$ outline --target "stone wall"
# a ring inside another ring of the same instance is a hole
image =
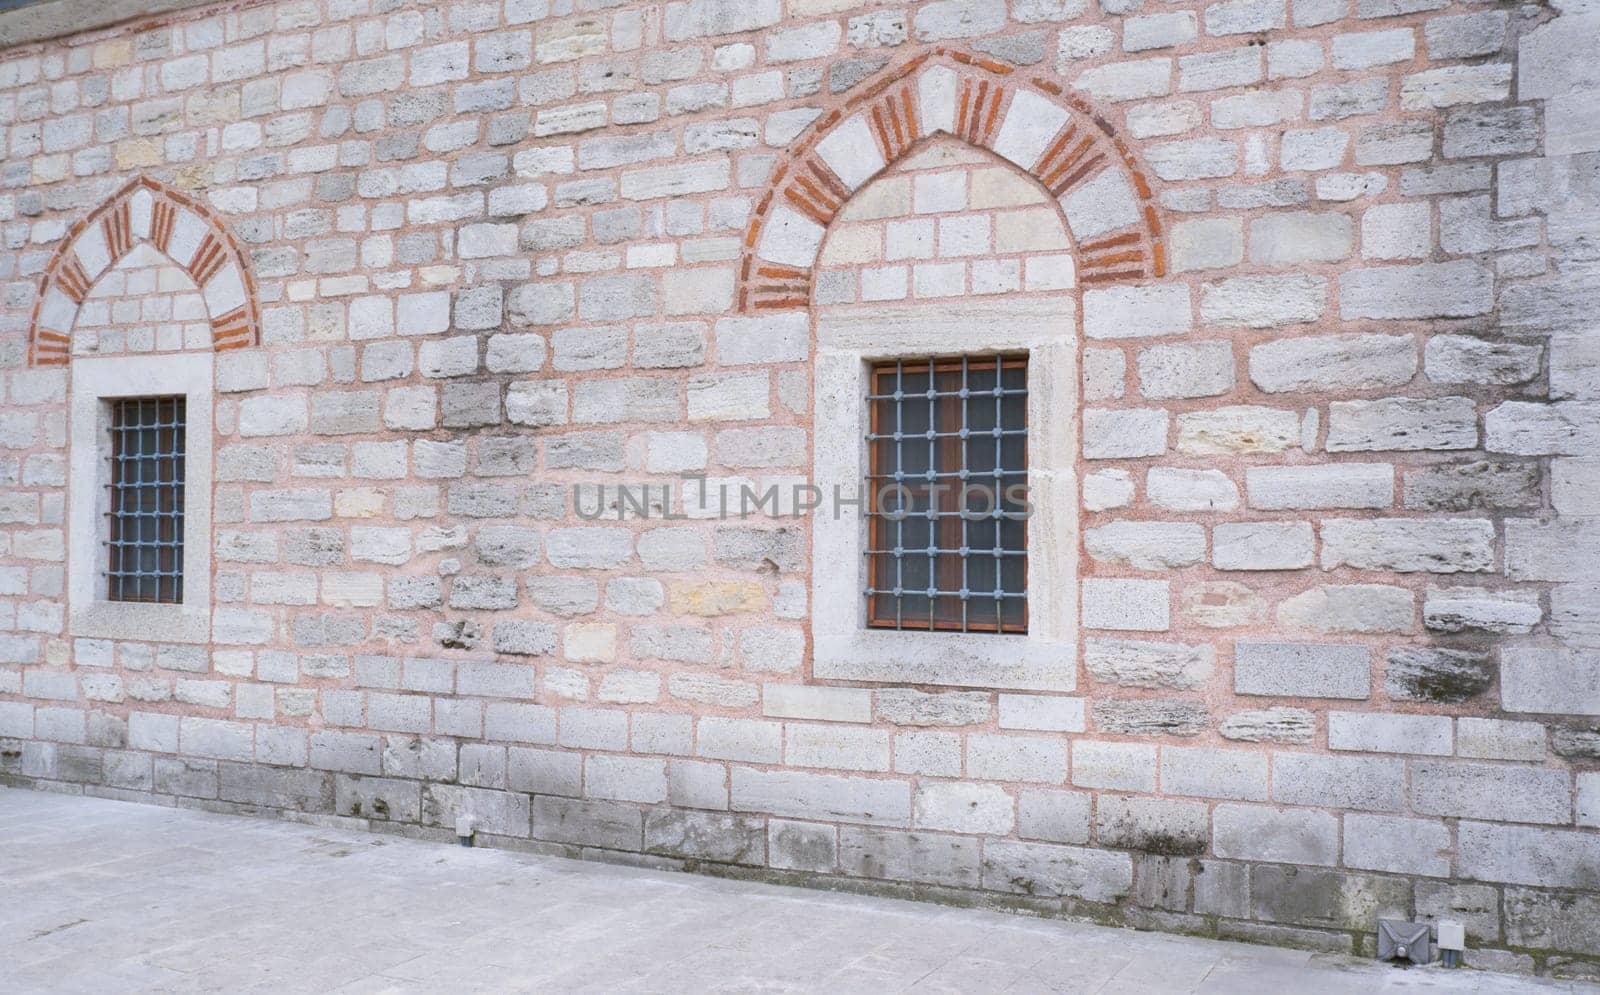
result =
[[[1317,948],[1367,951],[1378,914],[1466,922],[1473,964],[1594,975],[1600,965],[1600,507],[1600,116],[1600,15],[1571,0],[1544,9],[1431,0],[1078,1],[673,0],[669,3],[237,1],[0,53],[0,779],[54,790],[324,820],[445,839],[468,813],[482,843],[858,887]],[[1046,409],[1082,443],[1038,465],[1070,482],[1079,506],[1057,561],[1076,628],[1043,664],[985,686],[954,658],[934,659],[924,681],[820,680],[814,669],[813,577],[851,565],[812,561],[812,520],[787,499],[739,515],[740,496],[807,480],[813,468],[818,325],[879,327],[956,313],[983,331],[1038,317],[1043,300],[1079,333]],[[70,569],[69,388],[73,362],[98,355],[215,353],[211,611],[205,642],[74,631]]]

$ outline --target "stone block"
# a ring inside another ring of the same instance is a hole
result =
[[[1456,720],[1456,752],[1459,756],[1478,759],[1540,761],[1545,757],[1547,733],[1545,726],[1539,723],[1463,716]],[[1586,778],[1594,776],[1579,774],[1579,808],[1584,808]]]
[[[1395,468],[1384,462],[1334,462],[1320,466],[1282,467],[1249,467],[1245,471],[1245,484],[1250,494],[1250,508],[1264,510],[1377,509],[1395,504]]]
[[[1409,451],[1469,449],[1478,444],[1477,416],[1475,406],[1469,397],[1432,399],[1410,398],[1391,398],[1368,401],[1337,401],[1330,404],[1326,447],[1331,452],[1397,450]]]
[[[1162,455],[1166,452],[1169,414],[1161,409],[1089,409],[1084,412],[1083,454],[1087,459],[1132,458]]]
[[[1498,405],[1485,415],[1486,447],[1489,451],[1522,455],[1563,455],[1584,456],[1592,452],[1600,436],[1600,406],[1579,402],[1542,403],[1507,401]]]
[[[1090,676],[1097,681],[1127,687],[1163,688],[1194,690],[1206,685],[1214,669],[1214,649],[1208,645],[1091,638],[1085,641],[1084,662]]]
[[[1501,937],[1499,889],[1487,886],[1433,881],[1416,881],[1414,891],[1418,921],[1448,920],[1463,923],[1469,935],[1487,943],[1497,941]]]
[[[1449,317],[1469,317],[1485,313],[1493,307],[1493,275],[1476,262],[1461,261],[1351,270],[1340,277],[1340,314],[1345,319],[1411,319]]]
[[[1126,854],[1039,843],[992,842],[985,847],[981,885],[987,889],[1043,897],[1071,897],[1098,903],[1109,903],[1127,895],[1132,887],[1132,862]]]
[[[1185,512],[1234,510],[1239,504],[1239,489],[1232,479],[1220,470],[1203,470],[1157,467],[1149,471],[1146,481],[1146,493],[1151,503],[1170,511]]]
[[[1021,838],[1062,843],[1084,844],[1089,841],[1091,800],[1093,796],[1087,792],[1065,791],[1041,789],[1024,789],[1019,793],[1017,805],[1017,833]]]
[[[1316,321],[1325,311],[1329,283],[1325,277],[1302,274],[1242,276],[1202,285],[1200,312],[1202,320],[1211,325],[1268,328]]]
[[[1313,541],[1312,528],[1310,522],[1254,522],[1217,525],[1213,530],[1212,565],[1221,570],[1282,570],[1299,569],[1310,566],[1313,560]]]
[[[1469,880],[1529,885],[1534,887],[1593,889],[1595,867],[1600,865],[1600,837],[1591,832],[1540,828],[1531,826],[1462,821],[1458,827],[1457,874]]]
[[[911,801],[909,784],[905,782],[792,771],[732,767],[730,805],[737,811],[762,812],[776,816],[895,826],[909,826]]]
[[[820,873],[834,873],[837,867],[838,851],[837,829],[829,825],[774,819],[768,819],[767,827],[768,865],[776,869],[799,870]]]
[[[890,740],[887,731],[827,723],[801,723],[789,722],[784,725],[785,761],[792,766],[864,771],[888,771],[890,766]]]
[[[1341,644],[1240,642],[1235,644],[1234,689],[1237,694],[1366,699],[1370,693],[1370,652],[1365,646]]]
[[[1001,729],[1059,732],[1082,732],[1085,728],[1084,699],[1073,697],[1001,693],[999,697],[998,723]]]
[[[1177,451],[1188,456],[1223,456],[1282,452],[1301,443],[1300,418],[1297,412],[1264,407],[1235,405],[1183,413],[1178,416]]]
[[[764,820],[755,817],[671,809],[656,809],[647,814],[644,826],[644,852],[692,860],[739,864],[761,865],[766,857],[767,829]]]
[[[1180,283],[1146,287],[1120,287],[1085,291],[1083,306],[1084,335],[1092,339],[1107,339],[1184,334],[1192,328],[1192,313],[1188,288]]]
[[[959,776],[962,769],[962,741],[959,734],[927,731],[906,731],[895,734],[895,770],[900,773],[923,774],[934,776]]]
[[[1197,914],[1222,916],[1234,918],[1248,918],[1252,913],[1250,899],[1250,869],[1248,865],[1214,860],[1198,861],[1194,881],[1194,910]]]
[[[923,830],[938,830],[969,834],[1010,835],[1015,822],[1016,800],[1000,785],[953,782],[928,782],[917,787],[913,799],[912,828]]]
[[[1241,262],[1243,257],[1243,228],[1237,219],[1197,219],[1175,223],[1172,227],[1168,251],[1170,268],[1175,272],[1228,268]],[[1134,115],[1130,111],[1130,127]]]
[[[1237,750],[1222,750],[1165,746],[1161,752],[1161,778],[1163,790],[1180,795],[1241,800],[1267,801],[1267,759],[1264,754]]]
[[[1390,697],[1401,700],[1453,703],[1468,701],[1487,691],[1494,679],[1495,669],[1489,655],[1483,651],[1437,647],[1402,647],[1390,649],[1385,670],[1385,690]]]
[[[1501,670],[1501,698],[1505,711],[1543,714],[1600,715],[1600,657],[1568,650],[1527,647],[1508,647],[1502,651]]]
[[[1251,263],[1261,266],[1293,266],[1311,262],[1334,262],[1345,259],[1351,254],[1354,244],[1354,226],[1350,217],[1342,213],[1322,213],[1298,211],[1268,214],[1251,221],[1249,230]],[[1299,95],[1291,92],[1295,108],[1299,106]],[[1262,121],[1250,126],[1263,126],[1274,121]]]
[[[590,755],[584,759],[584,783],[585,795],[590,798],[647,803],[663,802],[667,800],[666,761],[652,758]]]
[[[1187,567],[1203,561],[1205,554],[1205,531],[1201,526],[1187,523],[1159,522],[1117,522],[1084,531],[1085,550],[1096,562],[1128,566],[1143,570],[1155,570]]]
[[[1311,741],[1316,731],[1315,716],[1309,710],[1286,707],[1274,707],[1266,709],[1240,711],[1229,715],[1218,727],[1219,734],[1226,739],[1237,741],[1304,744]]]
[[[866,689],[783,684],[767,684],[763,692],[763,714],[769,717],[807,719],[840,722],[870,722],[872,717],[871,692]]]
[[[1067,754],[1065,743],[1058,737],[1047,738],[984,734],[971,734],[967,741],[967,771],[970,776],[978,779],[1059,784],[1066,780]]]
[[[315,768],[357,774],[375,775],[381,773],[378,736],[355,733],[323,731],[314,733],[310,737],[310,765]]]
[[[1217,396],[1231,392],[1234,386],[1232,346],[1221,341],[1194,345],[1157,346],[1141,351],[1138,358],[1140,391],[1147,399],[1174,399]]]
[[[839,834],[838,857],[840,870],[855,876],[883,880],[899,880],[958,887],[976,887],[979,880],[979,857],[976,840],[925,833],[909,833],[882,829],[842,827]]]
[[[1572,820],[1572,779],[1567,771],[1535,768],[1445,761],[1418,761],[1412,764],[1412,800],[1414,811],[1423,814],[1527,823],[1570,824]]]
[[[1221,804],[1213,812],[1213,850],[1219,857],[1297,864],[1331,866],[1336,863],[1339,843],[1338,822],[1334,816],[1322,812],[1255,805]]]
[[[1093,702],[1092,712],[1096,728],[1102,733],[1139,736],[1193,736],[1205,730],[1210,724],[1210,716],[1204,702],[1189,700],[1125,700],[1104,699]]]
[[[1418,367],[1415,344],[1410,336],[1356,335],[1338,335],[1283,339],[1256,346],[1250,350],[1250,373],[1252,382],[1265,392],[1323,392],[1370,390],[1404,385],[1414,377]]]
[[[1277,616],[1279,625],[1328,633],[1341,632],[1371,633],[1376,632],[1411,632],[1414,628],[1415,606],[1413,594],[1405,588],[1375,584],[1327,585],[1309,590],[1286,600],[1279,605]]]
[[[1211,842],[1209,813],[1205,803],[1159,798],[1102,795],[1098,801],[1095,824],[1096,841],[1102,846],[1174,857],[1197,856],[1205,852]]]
[[[1370,712],[1329,712],[1328,717],[1328,750],[1364,750],[1375,753],[1424,753],[1438,757],[1449,757],[1453,751],[1453,737],[1449,715],[1387,715]]]
[[[1437,573],[1482,572],[1493,567],[1495,529],[1490,521],[1472,519],[1437,521],[1406,519],[1328,519],[1323,522],[1321,565],[1325,570],[1347,565],[1359,569],[1407,572],[1424,571]]]
[[[1405,917],[1410,909],[1411,893],[1409,882],[1400,879],[1337,871],[1327,871],[1288,867],[1255,867],[1251,873],[1255,917],[1266,920],[1315,927],[1367,931],[1380,918]]]
[[[537,794],[533,799],[530,836],[535,839],[574,845],[637,852],[643,848],[643,812],[635,805],[609,801],[591,801]]]
[[[1361,231],[1362,258],[1385,260],[1419,258],[1427,255],[1431,245],[1431,206],[1423,202],[1374,205],[1362,214]]]
[[[1170,594],[1168,581],[1094,578],[1082,582],[1082,621],[1086,628],[1099,629],[1145,631],[1165,631],[1170,626]]]

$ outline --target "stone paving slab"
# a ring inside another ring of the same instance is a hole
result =
[[[8,992],[221,991],[382,993],[408,991],[705,992],[1216,993],[1220,995],[1395,992],[1596,993],[1600,986],[1472,971],[1404,970],[1349,958],[923,904],[392,838],[330,828],[0,788],[0,988]]]

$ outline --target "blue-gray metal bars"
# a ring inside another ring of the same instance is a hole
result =
[[[887,628],[1015,633],[1026,631],[1027,404],[1026,357],[963,356],[946,359],[900,360],[874,365],[869,379],[867,588],[868,625]]]
[[[124,398],[112,402],[108,517],[107,596],[110,601],[165,603],[183,602],[184,507],[186,408],[183,397]]]

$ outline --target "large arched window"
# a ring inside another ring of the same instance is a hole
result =
[[[47,267],[33,318],[30,358],[37,366],[70,365],[70,467],[68,534],[69,630],[76,636],[142,639],[157,631],[167,641],[202,642],[209,638],[211,603],[211,480],[214,352],[248,347],[259,341],[255,291],[243,253],[220,222],[204,206],[149,179],[134,180],[73,228]]]
[[[1077,466],[1080,287],[1152,280],[1165,272],[1160,222],[1133,157],[1100,117],[1047,79],[1022,80],[1009,68],[940,48],[912,58],[814,125],[779,168],[747,234],[738,302],[741,310],[777,323],[809,322],[815,338],[815,472],[825,492],[839,486],[861,502],[829,501],[814,523],[814,677],[822,678],[1061,691],[1076,687]],[[961,485],[986,480],[999,516],[986,522]],[[1019,504],[1006,492],[1020,480],[1027,486]]]

